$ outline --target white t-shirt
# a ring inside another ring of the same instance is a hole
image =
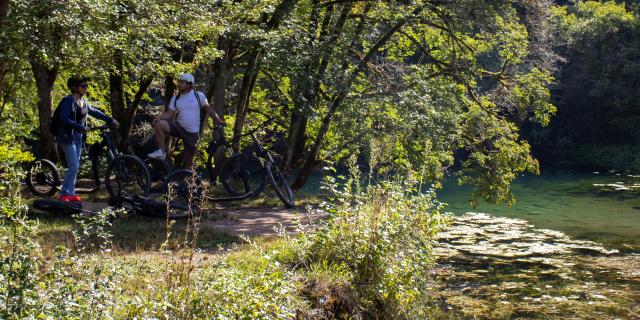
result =
[[[198,133],[200,129],[200,108],[209,104],[204,93],[192,90],[189,92],[184,94],[180,94],[176,104],[176,96],[173,96],[171,100],[170,99],[169,109],[177,112],[177,123],[189,133]],[[198,101],[195,94],[198,94],[200,99],[200,105],[198,105]]]

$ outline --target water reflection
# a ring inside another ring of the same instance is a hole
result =
[[[511,209],[505,205],[492,205],[482,202],[473,210],[469,205],[470,186],[457,186],[454,179],[448,180],[439,192],[440,199],[449,204],[447,210],[459,215],[472,211],[486,212],[498,216],[526,219],[537,227],[560,230],[574,237],[602,242],[611,246],[617,247],[627,244],[640,245],[640,176],[608,174],[569,174],[557,175],[548,174],[539,176],[528,176],[520,178],[511,187],[518,201]]]

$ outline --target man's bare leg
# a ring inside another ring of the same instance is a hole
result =
[[[153,127],[155,131],[155,139],[158,149],[162,150],[167,153],[165,139],[166,138],[166,134],[170,132],[170,127],[168,122],[164,120],[158,120],[153,126]]]
[[[184,151],[183,154],[183,160],[184,168],[187,169],[191,170],[193,169],[193,165],[194,153],[188,151]]]

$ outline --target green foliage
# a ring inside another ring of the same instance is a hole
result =
[[[41,264],[38,251],[39,246],[31,237],[37,226],[36,222],[26,220],[27,208],[20,197],[21,181],[25,177],[20,167],[20,161],[28,160],[31,156],[17,148],[12,144],[1,144],[0,149],[0,198],[0,318],[17,318],[29,313],[30,308],[38,305],[37,282],[37,274]]]
[[[479,106],[489,126],[502,126],[509,134],[502,135],[520,146],[518,131],[509,126],[531,121],[546,125],[554,111],[548,88],[553,80],[551,70],[554,58],[541,25],[550,9],[548,0],[490,1],[472,0],[432,3],[427,1],[395,2],[368,1],[327,3],[305,0],[160,2],[156,1],[103,0],[97,1],[61,1],[11,2],[7,33],[10,72],[5,82],[23,84],[17,92],[9,91],[13,110],[31,110],[26,120],[35,121],[33,84],[24,70],[29,64],[40,63],[58,72],[58,79],[63,79],[73,73],[89,74],[94,78],[89,95],[93,104],[112,111],[122,123],[129,122],[134,110],[128,109],[135,96],[146,98],[144,85],[152,79],[151,88],[164,88],[177,73],[186,71],[198,73],[198,89],[218,96],[228,111],[228,122],[240,118],[234,114],[248,108],[247,124],[254,124],[259,115],[276,115],[279,126],[276,131],[284,135],[288,143],[295,143],[292,129],[296,117],[305,121],[297,135],[302,141],[289,165],[295,168],[307,163],[340,162],[351,153],[368,150],[373,138],[394,152],[385,161],[404,168],[421,167],[424,161],[430,163],[422,175],[435,183],[443,178],[446,168],[456,168],[456,155],[496,151],[478,149],[492,144],[482,142],[484,138],[471,122]],[[601,21],[608,21],[621,12],[609,2],[603,9],[591,3],[578,5],[581,12],[591,12]],[[506,199],[512,197],[504,187],[488,188],[493,180],[484,179],[477,186],[488,199]],[[216,91],[212,80],[220,75],[216,67],[223,55],[227,56],[225,92]],[[54,101],[68,93],[63,81],[58,80],[54,86]],[[467,167],[465,171],[479,177],[487,176],[483,167]],[[498,163],[518,169],[524,157]],[[230,47],[224,47],[221,40],[228,40]],[[237,105],[246,98],[249,105]],[[494,172],[509,172],[508,167]],[[510,174],[499,179],[510,180]]]
[[[492,203],[505,202],[510,205],[515,204],[515,198],[510,191],[510,183],[517,177],[519,173],[528,171],[534,173],[538,173],[538,162],[530,156],[530,146],[525,141],[518,141],[515,125],[505,123],[501,126],[488,120],[481,111],[468,114],[470,122],[480,124],[470,128],[477,131],[469,134],[480,134],[484,139],[474,143],[472,153],[463,163],[463,167],[459,175],[460,182],[464,184],[470,184],[475,186],[470,201],[471,205],[475,207],[479,198],[483,198]],[[484,168],[481,171],[475,168]]]
[[[96,214],[78,214],[74,215],[74,219],[78,226],[73,232],[73,234],[77,246],[80,251],[101,250],[106,250],[110,248],[112,235],[109,230],[112,226],[111,220],[112,220],[118,215],[110,208],[108,208]]]
[[[365,191],[360,185],[360,176],[356,168],[352,167],[351,176],[342,183],[336,183],[332,177],[324,187],[331,195],[324,207],[328,217],[314,226],[315,232],[292,239],[294,244],[288,249],[278,253],[284,263],[298,266],[306,270],[309,286],[319,291],[327,291],[326,296],[319,297],[311,291],[311,296],[318,298],[314,303],[321,308],[338,308],[338,317],[342,312],[365,317],[376,315],[396,319],[411,319],[426,317],[429,311],[425,305],[429,295],[432,268],[431,241],[434,235],[446,225],[448,218],[439,213],[443,206],[436,201],[432,191],[420,193],[416,192],[417,183],[406,180],[384,181],[376,185],[370,185]]]
[[[560,162],[570,166],[588,170],[639,170],[630,151],[636,149],[640,140],[638,102],[640,98],[636,84],[640,79],[640,24],[636,16],[625,4],[612,1],[580,1],[572,5],[554,7],[552,18],[561,40],[561,53],[569,60],[562,67],[553,98],[558,107],[558,116],[545,131],[533,125],[526,133],[527,137],[535,138],[534,149],[546,157],[541,161],[552,166]]]

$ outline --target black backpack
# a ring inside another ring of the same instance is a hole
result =
[[[49,130],[50,132],[53,136],[57,136],[59,129],[60,125],[59,121],[60,115],[60,106],[58,105],[54,111],[52,116],[51,119]]]

